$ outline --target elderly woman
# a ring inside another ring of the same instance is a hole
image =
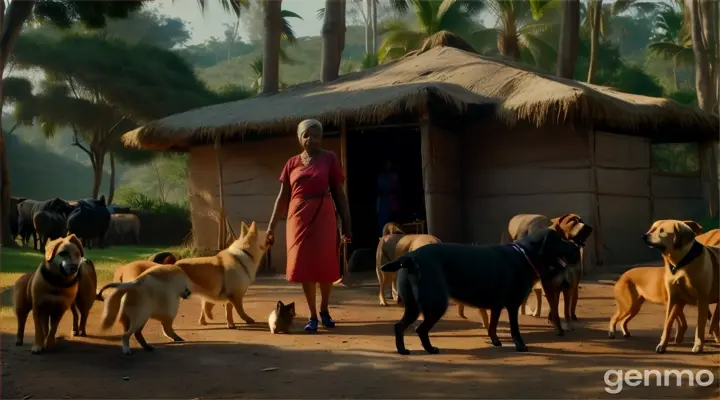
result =
[[[316,308],[316,288],[319,283],[321,295],[320,316],[322,324],[327,328],[332,328],[336,325],[330,315],[328,307],[330,294],[333,283],[340,278],[339,248],[335,207],[339,210],[342,221],[343,234],[341,240],[349,242],[351,234],[350,218],[347,197],[343,190],[344,175],[337,156],[332,152],[321,149],[323,128],[319,121],[311,119],[302,121],[297,128],[297,136],[303,152],[287,160],[280,176],[280,189],[269,224],[268,241],[269,246],[275,241],[273,232],[279,217],[287,215],[286,243],[287,249],[287,261],[286,276],[289,281],[302,283],[310,314],[310,319],[304,329],[310,334],[318,330],[318,314]]]

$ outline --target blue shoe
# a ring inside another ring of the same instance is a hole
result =
[[[308,333],[316,333],[318,329],[318,320],[316,319],[312,319],[312,317],[304,328],[304,330]]]
[[[321,311],[320,314],[322,325],[327,328],[334,328],[335,324],[334,320],[330,317],[329,311]]]

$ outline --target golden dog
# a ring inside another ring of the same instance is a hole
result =
[[[656,348],[656,353],[664,353],[667,346],[669,333],[672,323],[686,304],[696,304],[698,308],[698,313],[694,345],[692,349],[693,353],[702,352],[709,304],[718,303],[720,285],[718,281],[720,277],[720,248],[711,246],[705,246],[695,239],[695,233],[685,222],[674,220],[660,220],[655,222],[642,238],[646,244],[660,251],[665,262],[665,273],[664,280],[668,298],[666,305],[666,316],[660,341]],[[720,328],[718,328],[718,312],[712,316],[711,329],[716,341],[720,342]]]
[[[380,238],[376,252],[376,272],[379,284],[379,301],[382,306],[386,306],[385,290],[388,284],[391,284],[392,296],[393,300],[398,301],[397,282],[397,272],[385,272],[381,270],[382,265],[392,261],[409,252],[431,243],[440,243],[439,239],[431,235],[425,234],[405,234],[395,223],[389,222],[383,228],[384,236]]]
[[[639,266],[631,269],[622,274],[613,287],[617,310],[610,320],[608,334],[610,338],[615,338],[616,323],[621,323],[621,330],[624,337],[631,337],[627,325],[639,312],[645,300],[655,304],[666,304],[668,298],[664,280],[666,269],[662,266]],[[675,344],[681,343],[687,327],[687,323],[684,313],[681,309],[677,317],[678,327],[675,338]],[[694,221],[683,221],[697,235],[695,240],[706,245],[711,245],[706,241],[709,236],[702,234],[702,227]]]
[[[92,261],[88,259],[83,259],[79,267],[78,275],[79,283],[77,295],[71,309],[73,317],[73,335],[82,337],[87,335],[86,329],[87,321],[90,311],[96,298],[97,282],[97,277],[94,265]]]
[[[45,248],[44,259],[36,271],[22,275],[15,283],[13,290],[14,309],[17,319],[17,328],[16,345],[23,345],[24,330],[28,314],[32,311],[35,329],[35,337],[31,352],[36,355],[44,350],[54,347],[56,333],[60,322],[64,314],[75,302],[78,291],[78,282],[79,268],[84,256],[82,244],[76,236],[73,234],[63,238],[59,238],[49,242]]]
[[[107,299],[103,312],[101,326],[105,330],[109,329],[119,317],[124,331],[122,338],[122,352],[127,355],[131,354],[129,343],[130,336],[134,335],[139,344],[147,351],[151,351],[153,347],[147,343],[142,334],[142,330],[150,318],[155,319],[161,322],[164,335],[177,343],[184,340],[174,332],[172,325],[177,313],[179,305],[179,298],[187,298],[191,293],[188,287],[187,277],[181,269],[173,265],[158,265],[145,271],[136,279],[129,282],[115,282],[105,285],[97,295],[102,299],[102,292],[108,288],[116,289]]]
[[[214,303],[219,302],[225,303],[225,314],[228,329],[235,329],[232,312],[234,306],[239,315],[246,323],[251,324],[256,321],[245,313],[243,306],[243,298],[250,285],[254,282],[258,268],[267,249],[265,245],[267,235],[265,231],[260,231],[253,221],[249,227],[242,221],[239,238],[226,249],[211,257],[188,258],[177,261],[175,265],[181,268],[187,275],[190,281],[190,290],[196,295],[202,299],[201,311],[199,321],[200,325],[207,325],[206,318],[212,319],[212,310]]]

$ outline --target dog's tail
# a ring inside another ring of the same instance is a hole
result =
[[[98,299],[102,299],[102,292],[108,288],[113,288],[116,290],[107,298],[101,319],[101,328],[105,330],[109,329],[117,319],[120,308],[121,299],[126,292],[135,288],[138,282],[137,280],[125,283],[116,282],[110,283],[104,286],[97,295]]]
[[[406,234],[397,223],[393,222],[387,222],[383,227],[382,232],[382,236],[384,236],[394,234]]]

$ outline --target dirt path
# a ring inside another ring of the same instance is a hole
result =
[[[669,387],[623,387],[620,398],[717,398],[720,378],[718,345],[710,340],[703,355],[693,355],[690,350],[696,313],[695,309],[686,309],[690,327],[683,345],[669,347],[667,354],[657,355],[653,350],[659,338],[663,307],[648,304],[630,325],[634,338],[609,340],[606,333],[608,319],[614,311],[610,281],[597,280],[582,283],[576,330],[558,338],[544,319],[520,316],[522,332],[531,352],[517,354],[510,340],[506,314],[502,316],[499,332],[504,347],[496,348],[489,344],[485,330],[479,327],[479,318],[472,309],[465,309],[470,320],[460,320],[453,306],[431,334],[432,341],[442,352],[438,355],[424,354],[416,335],[409,329],[405,341],[412,354],[405,357],[395,354],[392,325],[401,315],[400,308],[377,306],[376,285],[370,280],[361,287],[336,289],[332,311],[339,327],[310,336],[301,331],[308,316],[300,288],[276,278],[262,278],[251,288],[245,302],[245,310],[258,322],[254,325],[239,324],[237,330],[226,330],[222,315],[205,328],[196,324],[200,304],[195,300],[184,301],[174,327],[187,342],[179,344],[169,343],[154,320],[146,326],[145,337],[157,350],[146,353],[132,340],[133,356],[121,354],[118,326],[104,334],[97,328],[103,303],[95,303],[88,328],[91,338],[71,338],[60,342],[54,352],[31,356],[32,318],[27,325],[25,346],[15,347],[15,319],[6,315],[2,320],[2,398],[232,398],[598,398],[613,397],[605,391],[604,374],[608,369],[692,369],[711,369],[717,379],[710,387],[689,386],[686,378],[682,387],[677,387],[674,377]],[[277,299],[296,302],[299,315],[292,335],[271,335],[265,322]],[[66,313],[59,334],[70,335],[71,315]]]

